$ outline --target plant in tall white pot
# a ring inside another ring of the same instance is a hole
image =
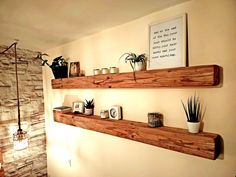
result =
[[[187,122],[188,130],[190,133],[198,133],[200,129],[201,119],[202,118],[201,111],[201,105],[199,97],[195,97],[197,96],[195,94],[193,98],[192,96],[188,98],[186,106],[182,100],[182,104],[187,118]]]
[[[85,106],[85,110],[84,114],[89,115],[93,115],[93,111],[95,106],[94,104],[94,100],[93,99],[91,100],[86,100],[85,98],[85,103],[84,108]]]

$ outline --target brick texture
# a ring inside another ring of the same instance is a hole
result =
[[[14,56],[13,50],[8,53],[9,54],[0,55],[0,147],[2,148],[3,158],[3,169],[4,167],[6,177],[26,177],[47,176],[46,144],[44,108],[43,97],[43,87],[41,61],[34,59],[38,52],[17,48],[17,52],[20,63],[18,65],[18,69],[20,97],[22,128],[28,132],[29,140],[29,148],[21,151],[13,151],[13,139],[12,134],[17,128],[17,111],[16,88]],[[0,51],[2,51],[8,46],[0,46]]]

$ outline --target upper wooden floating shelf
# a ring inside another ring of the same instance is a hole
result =
[[[61,123],[74,126],[107,134],[140,142],[160,147],[167,149],[184,153],[201,157],[209,159],[216,159],[220,152],[220,136],[216,134],[203,132],[196,134],[190,134],[187,130],[179,128],[167,127],[165,126],[157,128],[152,128],[148,127],[146,123],[137,122],[133,121],[125,120],[118,120],[102,119],[98,116],[88,116],[79,114],[67,113],[62,113],[54,110],[54,120]]]
[[[3,161],[2,153],[2,149],[0,147],[0,163],[4,162]],[[4,172],[3,168],[1,169],[0,170],[0,177],[4,177]]]
[[[134,80],[133,72],[114,74],[110,74],[93,76],[75,77],[71,78],[53,79],[52,82],[52,89],[65,89],[88,88],[145,88],[168,87],[196,87],[215,86],[219,84],[220,80],[220,67],[216,65],[201,65],[203,66],[198,66],[184,67],[164,69],[153,70],[141,71],[135,72],[136,80]]]

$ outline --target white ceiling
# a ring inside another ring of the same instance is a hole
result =
[[[119,25],[162,9],[181,3],[188,0],[0,0],[0,44],[10,45],[16,39],[20,39],[19,47],[37,50],[46,50],[69,42],[114,26]]]

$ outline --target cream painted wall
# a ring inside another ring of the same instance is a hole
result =
[[[86,70],[86,75],[91,75],[93,68],[116,66],[120,68],[121,72],[131,71],[130,67],[122,62],[118,63],[118,58],[122,53],[130,51],[140,53],[148,53],[148,24],[172,16],[187,12],[188,16],[189,40],[189,65],[208,64],[218,64],[224,68],[223,83],[221,87],[213,88],[199,88],[185,89],[181,88],[151,89],[91,89],[57,90],[51,90],[50,80],[53,76],[49,68],[44,68],[44,81],[47,134],[48,162],[48,174],[52,177],[164,177],[234,177],[236,173],[236,144],[235,137],[236,79],[235,61],[236,13],[236,0],[194,0],[149,15],[131,22],[104,31],[56,48],[47,51],[51,58],[61,55],[68,57],[73,61],[80,61],[82,69]],[[147,122],[147,112],[158,111],[164,113],[164,125],[186,128],[185,117],[180,101],[197,92],[198,93],[206,106],[206,111],[204,119],[204,131],[220,134],[224,141],[224,152],[219,159],[213,161],[168,150],[128,140],[53,122],[52,108],[63,104],[69,105],[76,100],[88,98],[94,98],[96,103],[95,114],[99,114],[100,108],[107,108],[113,104],[119,104],[123,106],[125,119]]]

